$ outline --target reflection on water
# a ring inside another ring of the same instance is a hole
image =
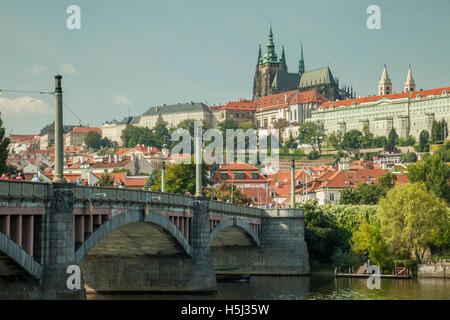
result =
[[[311,299],[330,300],[379,299],[385,299],[394,300],[399,299],[406,300],[415,299],[446,300],[450,299],[450,280],[440,279],[421,279],[403,280],[381,279],[381,289],[368,289],[366,285],[366,279],[342,278],[335,279],[333,274],[313,274],[309,276],[295,277],[291,276],[281,277],[253,276],[249,282],[232,282],[218,283],[218,290],[216,294],[200,295],[160,294],[105,295],[98,294],[88,295],[88,299],[163,299],[167,300],[176,299],[189,300],[193,299],[210,300],[216,299],[227,300],[236,300],[253,299],[262,300],[266,299],[277,300]]]

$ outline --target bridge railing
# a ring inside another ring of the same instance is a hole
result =
[[[0,198],[5,199],[19,199],[40,200],[44,200],[52,197],[52,192],[51,185],[46,183],[39,183],[24,181],[0,180]]]
[[[127,189],[111,187],[96,187],[71,184],[67,184],[68,187],[73,189],[74,202],[103,202],[144,204],[168,206],[188,207],[192,208],[195,204],[196,197],[174,194],[149,191]],[[0,199],[19,199],[42,200],[50,199],[52,196],[52,183],[46,183],[22,181],[0,180]],[[256,217],[261,217],[263,213],[263,209],[228,203],[217,201],[209,200],[209,210],[213,212],[228,215],[238,215]]]

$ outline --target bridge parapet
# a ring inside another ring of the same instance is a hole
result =
[[[31,200],[43,200],[48,199],[52,197],[52,188],[51,184],[20,181],[14,181],[4,180],[0,182],[0,199],[15,200],[13,199],[24,200],[24,199]]]

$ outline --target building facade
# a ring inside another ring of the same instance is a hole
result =
[[[83,145],[84,141],[84,139],[90,131],[91,132],[95,132],[101,135],[102,134],[102,130],[98,128],[92,127],[76,127],[66,134],[64,136],[64,145],[67,146],[79,146]]]
[[[400,137],[406,138],[411,135],[418,139],[421,131],[426,129],[430,134],[433,120],[439,121],[443,119],[450,122],[450,87],[446,87],[436,89],[382,95],[339,101],[332,101],[324,103],[316,110],[312,111],[311,117],[310,121],[323,121],[327,132],[339,131],[344,132],[354,129],[361,130],[366,126],[368,127],[370,132],[377,136],[388,136],[393,127]]]

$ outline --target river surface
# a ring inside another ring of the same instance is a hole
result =
[[[87,299],[113,299],[156,300],[160,299],[173,300],[179,299],[184,300],[212,300],[216,299],[223,300],[304,300],[308,299],[317,300],[361,300],[370,299],[377,300],[381,299],[396,300],[450,300],[450,279],[419,279],[403,280],[381,279],[380,289],[367,289],[367,279],[343,278],[335,279],[333,273],[314,273],[310,276],[293,277],[295,276],[278,277],[254,276],[248,282],[218,282],[218,293],[205,295],[161,294],[117,294],[111,295],[89,294]]]

